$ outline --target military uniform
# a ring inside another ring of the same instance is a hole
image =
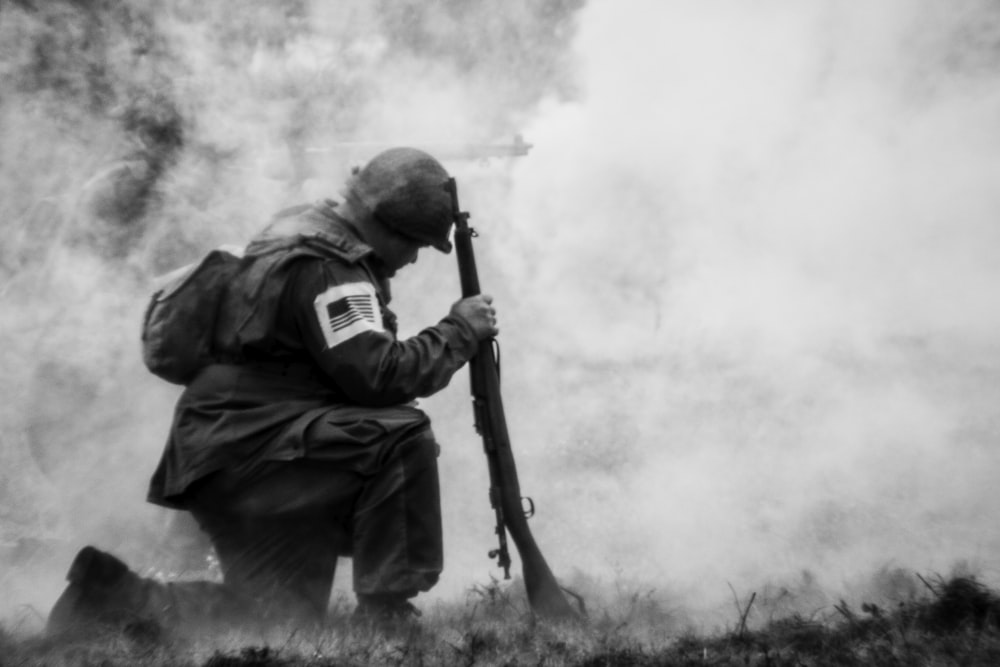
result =
[[[138,613],[170,626],[199,625],[208,620],[323,619],[339,554],[351,554],[354,564],[354,588],[360,599],[390,596],[405,599],[434,586],[443,567],[436,443],[427,416],[413,405],[415,399],[439,391],[478,348],[475,333],[465,320],[451,315],[407,340],[396,339],[394,315],[388,310],[389,286],[372,251],[326,202],[282,215],[247,247],[243,268],[226,295],[215,334],[220,363],[204,368],[179,398],[166,448],[150,485],[148,501],[190,511],[210,537],[220,559],[225,583],[188,582],[132,584]]]
[[[338,215],[329,200],[308,208],[286,212],[248,246],[244,269],[227,296],[216,332],[216,344],[224,363],[207,367],[187,388],[179,399],[166,450],[150,485],[150,502],[190,510],[213,539],[227,580],[256,593],[275,587],[296,591],[320,614],[326,607],[338,552],[353,554],[356,593],[413,595],[431,588],[442,569],[441,521],[436,463],[437,447],[426,415],[410,403],[441,389],[478,348],[475,333],[463,319],[450,316],[404,341],[396,340],[395,316],[388,310],[389,287],[371,250]]]

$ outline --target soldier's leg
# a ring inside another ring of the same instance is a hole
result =
[[[47,633],[51,635],[85,635],[105,629],[120,630],[131,628],[148,631],[183,630],[185,626],[204,630],[221,622],[231,624],[254,620],[250,610],[252,601],[242,597],[232,588],[213,582],[185,582],[173,584],[140,577],[113,555],[89,546],[79,552],[70,567],[67,577],[69,584],[55,604],[48,618]]]
[[[358,407],[338,408],[313,423],[305,433],[310,459],[328,461],[339,469],[356,471],[363,481],[353,505],[351,528],[354,585],[361,611],[367,606],[404,609],[409,606],[402,603],[419,592],[429,590],[437,581],[442,568],[442,536],[437,461],[438,448],[425,413],[411,406],[396,406],[389,408]]]
[[[256,613],[265,619],[311,622],[321,621],[326,613],[338,555],[349,551],[350,546],[345,524],[355,497],[361,487],[361,478],[355,473],[341,471],[323,462],[299,460],[269,463],[252,481],[224,472],[212,476],[191,494],[191,511],[211,538],[222,567],[225,583],[241,595],[256,600]]]
[[[430,429],[423,429],[405,438],[386,444],[382,454],[383,464],[375,474],[366,480],[356,504],[352,526],[354,585],[360,603],[404,600],[430,588],[436,583],[443,568],[443,554],[439,483],[437,465],[438,447]]]
[[[195,581],[166,583],[139,577],[116,557],[88,546],[74,560],[67,577],[69,585],[50,613],[48,630],[52,635],[99,625],[117,628],[149,622],[168,630],[198,631],[237,626],[263,626],[285,622],[319,622],[325,615],[338,554],[350,552],[349,539],[343,524],[362,487],[360,474],[345,472],[326,462],[301,461],[269,463],[253,479],[221,472],[199,483],[190,493],[190,509],[210,537],[220,558],[225,583]]]

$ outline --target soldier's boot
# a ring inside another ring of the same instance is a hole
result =
[[[141,578],[133,572],[119,559],[88,545],[77,554],[67,574],[68,586],[56,602],[48,618],[46,633],[51,636],[77,635],[99,631],[126,631],[157,635],[165,629],[169,608],[163,586],[151,580]]]

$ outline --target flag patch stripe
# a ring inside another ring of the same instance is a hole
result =
[[[381,315],[374,286],[369,283],[351,283],[332,287],[315,298],[314,305],[319,325],[329,349],[365,331],[384,331],[381,320]]]

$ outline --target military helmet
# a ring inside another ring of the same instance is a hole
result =
[[[397,233],[433,247],[448,254],[452,248],[449,238],[452,223],[451,198],[445,187],[449,174],[437,160],[425,152],[414,148],[392,148],[379,153],[351,177],[347,189],[370,211],[374,218]]]

